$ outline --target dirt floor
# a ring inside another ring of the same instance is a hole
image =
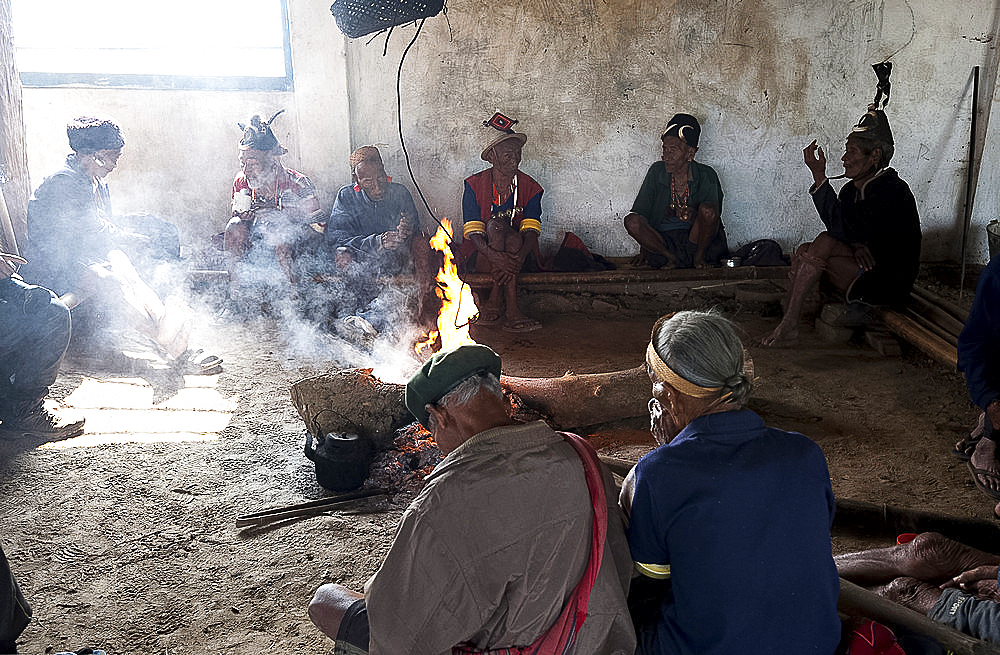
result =
[[[235,528],[238,515],[326,496],[302,450],[307,430],[290,402],[289,386],[299,379],[330,370],[336,363],[319,361],[266,318],[246,325],[204,323],[199,329],[200,345],[226,359],[222,375],[179,379],[157,374],[119,383],[129,390],[87,401],[80,383],[114,378],[70,363],[52,393],[62,399],[76,391],[88,417],[88,434],[76,441],[46,444],[22,440],[0,442],[0,539],[35,616],[18,645],[22,653],[45,653],[91,646],[105,648],[110,655],[239,652],[330,653],[333,644],[312,627],[306,614],[307,602],[320,583],[336,581],[357,589],[377,570],[410,493],[359,501],[348,509],[246,529]],[[804,330],[801,348],[771,351],[754,345],[778,322],[774,311],[719,294],[670,293],[642,311],[624,310],[611,299],[602,315],[564,314],[544,317],[545,330],[515,337],[498,329],[475,329],[472,336],[501,353],[507,375],[546,376],[619,370],[640,365],[655,315],[685,308],[719,306],[740,325],[759,378],[752,404],[772,426],[804,432],[818,442],[826,453],[836,496],[966,517],[992,518],[993,503],[973,487],[964,464],[951,455],[951,448],[976,419],[961,376],[906,348],[901,357],[883,357],[867,346],[826,344],[813,330]],[[604,454],[634,459],[651,447],[643,418],[593,431],[592,438]],[[856,545],[837,537],[835,551]],[[125,419],[110,412],[125,405]]]

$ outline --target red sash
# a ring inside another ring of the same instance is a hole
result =
[[[583,463],[587,485],[590,492],[594,514],[590,557],[583,576],[577,584],[554,624],[530,645],[486,650],[479,650],[468,644],[460,644],[453,647],[452,655],[563,655],[569,652],[575,641],[576,636],[585,621],[590,595],[600,569],[606,536],[608,515],[606,495],[599,460],[596,452],[586,440],[572,433],[560,432],[563,437],[577,452]]]

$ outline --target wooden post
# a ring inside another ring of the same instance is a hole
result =
[[[26,238],[26,226],[27,204],[30,193],[22,103],[22,89],[16,65],[12,31],[12,17],[11,0],[0,0],[0,182],[16,240],[23,245]],[[5,245],[13,249],[13,243]]]

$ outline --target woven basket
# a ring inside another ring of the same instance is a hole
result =
[[[398,25],[437,15],[443,8],[444,0],[338,0],[329,7],[340,29],[347,37],[356,38],[382,31]]]

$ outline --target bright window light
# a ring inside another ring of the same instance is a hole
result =
[[[145,0],[106,0],[82,3],[77,0],[12,0],[14,41],[21,80],[27,86],[69,85],[128,86],[159,88],[218,88],[291,89],[291,73],[285,0],[171,0],[170,4]]]

